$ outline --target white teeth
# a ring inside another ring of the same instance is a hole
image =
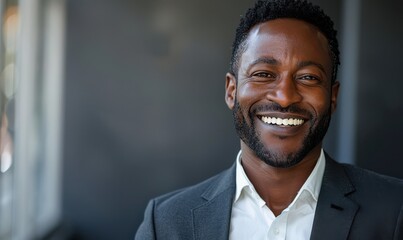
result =
[[[283,126],[294,125],[301,125],[305,122],[304,121],[303,119],[298,119],[290,118],[286,119],[271,117],[262,116],[261,118],[263,122],[267,123],[268,124],[285,125]]]

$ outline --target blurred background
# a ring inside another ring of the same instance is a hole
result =
[[[229,167],[234,162],[240,143],[233,128],[231,113],[224,104],[224,85],[234,33],[242,13],[253,4],[253,0],[68,0],[0,0],[0,11],[0,239],[24,240],[31,239],[132,239],[143,217],[144,209],[149,199],[167,192],[196,183]],[[342,86],[337,113],[333,117],[325,145],[328,152],[339,161],[350,163],[388,175],[403,178],[403,162],[399,151],[403,144],[403,95],[400,91],[403,87],[401,68],[403,52],[403,28],[398,26],[403,20],[403,2],[399,0],[380,1],[376,0],[315,0],[333,19],[338,30],[342,57],[339,78]]]

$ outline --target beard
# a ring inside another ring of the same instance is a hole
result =
[[[260,105],[248,112],[249,124],[242,113],[242,110],[236,98],[235,99],[235,105],[233,111],[234,124],[238,135],[243,142],[254,152],[257,157],[268,165],[278,168],[288,168],[296,165],[304,159],[306,155],[322,141],[326,133],[330,123],[331,117],[331,110],[330,105],[327,112],[321,116],[313,117],[315,115],[308,111],[300,108],[295,105],[291,105],[285,109],[276,103],[272,103],[265,105]],[[265,147],[260,138],[260,134],[256,131],[255,124],[255,113],[262,110],[271,111],[275,111],[287,113],[302,113],[309,117],[309,121],[310,125],[308,133],[304,137],[301,146],[293,152],[289,153],[275,151],[269,147]],[[317,123],[315,126],[315,120]]]

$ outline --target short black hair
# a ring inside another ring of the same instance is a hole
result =
[[[246,50],[246,40],[251,29],[257,24],[280,18],[293,18],[305,21],[317,27],[328,40],[329,48],[331,54],[333,69],[331,82],[334,83],[337,77],[338,64],[340,64],[338,43],[337,36],[337,32],[334,28],[333,21],[325,14],[321,8],[305,0],[258,0],[253,7],[248,9],[245,15],[241,17],[240,23],[236,30],[235,39],[232,46],[232,53],[230,65],[230,73],[237,77],[237,73],[239,66],[239,61],[241,54]]]

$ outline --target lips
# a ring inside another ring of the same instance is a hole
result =
[[[309,118],[298,114],[284,113],[273,112],[271,113],[266,113],[262,114],[262,113],[255,115],[260,121],[258,121],[257,125],[261,132],[262,133],[264,132],[272,134],[276,136],[283,137],[289,137],[294,136],[299,133],[304,129],[305,124]]]
[[[273,102],[274,103],[255,105],[251,110],[252,114],[260,120],[260,122],[267,126],[275,127],[290,128],[297,128],[313,117],[311,113],[307,109],[302,108],[295,104],[288,106],[285,108]]]
[[[272,125],[285,126],[298,126],[303,124],[304,123],[304,119],[296,118],[287,118],[273,117],[263,116],[259,116],[259,117],[264,123]]]
[[[300,126],[304,124],[304,123],[310,118],[304,115],[291,113],[271,112],[265,112],[263,113],[258,113],[256,114],[257,118],[261,120],[265,125],[269,125],[285,127],[287,126],[291,127],[296,126]]]

